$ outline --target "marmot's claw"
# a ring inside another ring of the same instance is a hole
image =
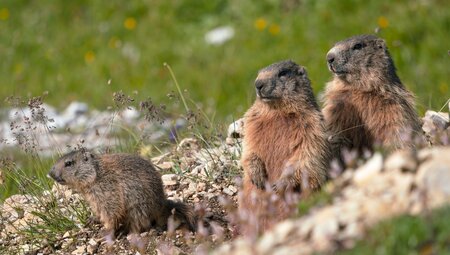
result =
[[[289,181],[281,179],[280,179],[272,185],[272,190],[279,195],[284,193],[286,190],[290,188],[290,184]]]
[[[254,184],[257,188],[262,190],[265,189],[265,178],[259,177],[261,178],[253,178],[251,179],[253,186]]]

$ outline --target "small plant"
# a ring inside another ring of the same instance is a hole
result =
[[[2,160],[3,164],[2,168],[5,170],[7,179],[12,180],[19,188],[20,193],[29,202],[25,204],[19,204],[24,207],[17,207],[14,200],[6,200],[4,205],[9,206],[8,201],[12,201],[10,206],[14,206],[14,210],[25,220],[20,223],[14,222],[10,222],[5,218],[3,224],[8,225],[20,238],[20,242],[29,245],[28,249],[39,250],[48,247],[52,249],[62,240],[69,237],[61,237],[68,231],[82,227],[86,222],[91,213],[82,200],[75,201],[64,196],[64,191],[59,191],[57,187],[52,188],[50,183],[43,178],[46,178],[38,173],[47,172],[42,169],[48,169],[48,163],[43,161],[41,165],[36,166],[38,175],[34,178],[29,176],[19,167],[12,163],[5,163],[7,160]],[[10,245],[4,248],[7,253],[21,252],[21,246]]]
[[[384,254],[388,255],[401,254],[449,254],[450,242],[450,221],[447,220],[450,216],[450,206],[432,210],[428,215],[420,216],[411,216],[407,215],[394,218],[380,223],[370,230],[366,239],[359,241],[354,248],[346,251],[337,253],[343,255],[358,254]]]

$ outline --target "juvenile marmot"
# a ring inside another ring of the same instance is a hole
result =
[[[361,152],[365,149],[371,150],[374,144],[379,144],[388,149],[395,149],[413,145],[413,137],[421,135],[421,123],[415,110],[414,96],[401,82],[397,75],[395,66],[387,48],[385,41],[372,35],[358,35],[337,43],[327,54],[327,61],[329,69],[334,75],[334,79],[328,83],[325,91],[323,112],[327,129],[332,135],[332,141],[339,141],[336,149],[340,150],[343,146]]]
[[[305,68],[291,61],[282,61],[271,65],[259,71],[255,83],[257,98],[253,105],[246,113],[244,117],[244,126],[243,153],[241,161],[244,169],[243,192],[239,207],[258,213],[259,203],[251,200],[252,194],[260,192],[268,185],[277,191],[282,192],[288,188],[303,191],[317,190],[326,179],[330,153],[324,126],[322,114],[316,101]]]
[[[156,225],[162,227],[166,225],[169,216],[174,212],[174,217],[182,222],[191,230],[195,229],[195,219],[192,209],[183,203],[168,200],[165,195],[160,175],[150,162],[136,155],[128,154],[112,154],[98,155],[86,150],[82,149],[67,154],[61,157],[52,168],[49,174],[54,180],[63,185],[67,185],[81,194],[87,201],[95,214],[104,225],[108,233],[107,240],[113,240],[119,227],[126,232],[139,233],[147,230]]]

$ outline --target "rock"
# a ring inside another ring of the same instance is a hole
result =
[[[72,245],[74,241],[74,239],[72,238],[67,238],[66,236],[66,238],[61,245],[61,248],[65,250],[66,249]]]
[[[248,240],[242,239],[237,239],[231,244],[226,244],[222,246],[218,249],[215,251],[211,253],[214,255],[251,255],[255,254],[255,252],[252,245],[250,244]]]
[[[450,125],[449,119],[449,115],[448,113],[438,112],[428,110],[423,118],[423,123],[424,123],[422,128],[424,132],[428,134],[432,134],[438,131],[442,131],[447,129]]]
[[[32,246],[28,244],[25,244],[20,246],[20,251],[24,253],[22,254],[27,254],[31,251],[32,247]]]
[[[339,226],[338,222],[336,217],[337,215],[333,209],[334,208],[327,208],[315,214],[315,222],[317,223],[314,227],[312,234],[312,238],[316,239],[317,240],[325,240],[332,236],[333,236],[337,233]]]
[[[162,170],[165,171],[171,170],[174,166],[175,165],[174,162],[165,162],[155,165]]]
[[[198,182],[200,183],[197,183],[197,192],[200,192],[205,191],[206,187],[206,183],[202,182]]]
[[[191,197],[193,195],[197,192],[197,184],[193,182],[190,182],[187,190],[184,191],[184,192],[187,197]]]
[[[89,254],[94,254],[97,249],[98,245],[98,242],[93,238],[91,238],[88,243],[87,245],[87,249],[86,249]]]
[[[427,197],[429,205],[434,207],[446,203],[450,202],[450,187],[449,183],[450,177],[450,147],[442,147],[440,148],[436,147],[430,150],[429,155],[426,160],[420,166],[416,178],[416,182],[418,186],[421,190],[424,190]]]
[[[164,186],[168,186],[177,185],[178,183],[178,176],[175,174],[164,174],[166,175],[162,175],[161,178]]]
[[[82,246],[78,246],[74,251],[73,250],[71,254],[74,255],[82,255],[86,252],[87,248],[86,245],[80,245]]]
[[[178,152],[183,152],[187,151],[191,152],[196,152],[200,150],[200,145],[197,139],[193,138],[185,138],[178,144],[177,149]]]
[[[276,226],[273,231],[269,232],[267,235],[263,236],[259,242],[258,249],[264,253],[269,251],[270,247],[274,247],[279,243],[286,239],[287,238],[295,231],[296,225],[294,221],[292,221],[288,220],[281,223]]]
[[[417,158],[413,150],[404,149],[406,150],[399,150],[394,152],[390,155],[388,157],[385,162],[384,167],[385,171],[393,171],[397,170],[406,171],[413,171],[416,169],[417,165]]]
[[[140,115],[139,111],[138,111],[133,107],[127,107],[127,108],[123,110],[120,114],[120,115],[125,122],[131,124],[131,123],[135,123],[137,119],[138,119]]]
[[[228,188],[223,188],[222,192],[230,196],[233,196],[235,192],[234,192]]]
[[[380,172],[381,172],[383,165],[383,159],[381,154],[379,153],[375,153],[365,164],[357,169],[354,175],[353,180],[354,183],[359,186],[363,186],[369,182],[375,176]]]
[[[7,219],[10,221],[14,221],[16,220],[24,217],[25,210],[27,209],[28,205],[31,201],[31,197],[23,195],[12,195],[5,200],[3,204],[2,217]]]
[[[87,104],[82,102],[78,102],[74,101],[73,103],[72,101],[59,118],[61,119],[62,123],[62,127],[70,125],[73,126],[81,126],[79,125],[84,123],[80,122],[79,116],[86,114],[87,114],[89,109]]]
[[[243,138],[244,134],[244,119],[242,118],[238,120],[229,125],[227,135],[228,138]]]
[[[156,254],[159,255],[164,255],[168,254],[173,255],[177,255],[184,254],[181,249],[175,246],[171,245],[170,246],[166,246],[162,247],[156,249]]]
[[[233,185],[229,185],[228,188],[233,194],[237,193],[238,189],[234,186]]]

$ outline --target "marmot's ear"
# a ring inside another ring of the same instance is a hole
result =
[[[303,66],[299,66],[297,70],[297,74],[301,76],[305,75],[306,74],[306,70]]]
[[[90,151],[86,151],[83,155],[83,159],[84,161],[88,161],[89,159],[94,158],[94,156]]]
[[[384,39],[377,39],[376,42],[377,47],[380,49],[386,48],[386,43]]]

